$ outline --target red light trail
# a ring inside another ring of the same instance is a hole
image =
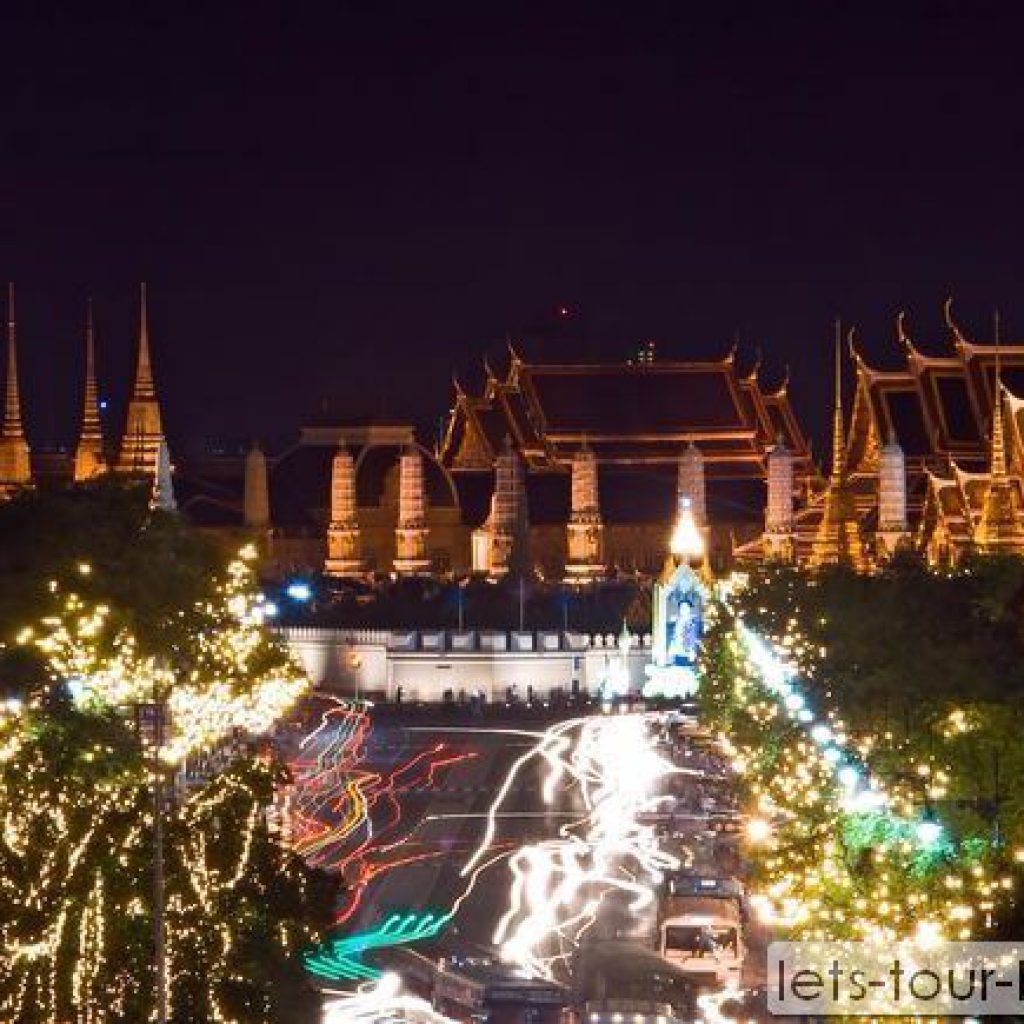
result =
[[[336,913],[336,924],[351,920],[369,883],[395,868],[441,855],[444,851],[433,843],[413,842],[412,831],[401,834],[402,804],[412,792],[436,785],[440,773],[455,764],[476,756],[474,752],[457,752],[442,741],[401,760],[385,770],[374,770],[368,766],[368,747],[373,725],[366,709],[328,697],[334,703],[323,715],[320,723],[301,743],[299,755],[290,762],[294,779],[290,817],[293,848],[312,866],[343,875],[346,884],[342,902]]]

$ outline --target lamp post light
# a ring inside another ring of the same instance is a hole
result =
[[[705,553],[705,541],[696,523],[689,497],[680,497],[677,517],[670,540],[670,550],[673,555],[691,565],[696,565],[702,563]]]

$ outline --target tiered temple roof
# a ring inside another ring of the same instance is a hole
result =
[[[903,367],[891,370],[872,369],[858,351],[853,351],[857,378],[847,455],[851,475],[876,472],[879,449],[891,435],[896,437],[906,453],[909,474],[920,474],[925,468],[946,470],[951,459],[967,469],[980,470],[987,466],[997,358],[1001,359],[1001,379],[1013,394],[1024,394],[1024,344],[997,344],[969,340],[952,318],[947,303],[946,316],[948,335],[945,353],[929,356],[912,340],[902,314],[897,318],[896,335],[903,352]]]
[[[773,392],[762,387],[757,366],[744,375],[737,371],[734,351],[715,361],[665,361],[628,364],[593,363],[547,364],[526,362],[513,349],[507,373],[500,377],[489,368],[482,393],[473,397],[456,382],[454,403],[440,447],[441,461],[453,471],[491,470],[506,437],[510,437],[531,471],[567,468],[580,447],[588,444],[602,466],[674,466],[682,450],[690,441],[699,445],[709,476],[726,479],[759,479],[764,477],[766,451],[781,436],[793,451],[799,467],[809,466],[809,448],[790,405],[786,380]]]
[[[1014,396],[1024,393],[1024,345],[979,341],[969,338],[953,319],[948,301],[944,309],[947,335],[944,352],[929,355],[912,339],[902,312],[896,319],[896,338],[902,365],[885,370],[871,366],[851,340],[850,352],[856,371],[855,391],[845,451],[849,495],[855,503],[866,543],[876,525],[880,450],[888,441],[897,441],[905,453],[908,503],[919,541],[935,557],[961,551],[972,544],[989,486],[994,399],[998,369],[1004,392],[1007,454],[1010,465],[1009,486],[1024,495],[1024,402]],[[798,561],[811,560],[814,536],[818,535],[827,491],[825,478],[819,478],[796,517],[794,547]],[[760,540],[736,551],[741,560],[761,558]]]

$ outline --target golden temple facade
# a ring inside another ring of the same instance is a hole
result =
[[[902,365],[884,370],[868,365],[850,336],[848,354],[854,370],[853,406],[848,425],[842,415],[842,388],[837,384],[831,476],[819,477],[794,509],[789,558],[810,566],[843,561],[863,569],[883,563],[900,549],[917,551],[933,563],[954,564],[971,552],[1024,554],[1024,402],[1016,395],[1024,393],[1024,344],[1002,344],[997,327],[990,342],[970,338],[953,319],[949,302],[944,309],[947,337],[941,354],[928,354],[912,339],[903,314],[896,318],[897,353]],[[751,564],[769,557],[764,537],[737,548],[737,560]],[[839,523],[846,538],[838,544]]]
[[[910,338],[904,317],[898,317],[892,369],[875,369],[861,355],[850,332],[843,340],[837,324],[830,464],[824,473],[813,464],[808,443],[791,405],[787,379],[771,390],[762,385],[759,365],[739,370],[734,350],[717,359],[582,363],[529,361],[510,348],[503,372],[485,362],[481,385],[474,390],[455,381],[449,414],[434,448],[419,444],[409,425],[362,422],[307,427],[298,445],[276,458],[250,460],[264,479],[246,481],[245,493],[270,493],[269,530],[280,565],[308,564],[337,577],[479,574],[494,578],[520,570],[579,585],[617,576],[657,576],[676,511],[684,499],[704,537],[710,569],[723,573],[733,566],[782,561],[814,568],[840,563],[867,572],[904,550],[919,552],[933,562],[954,563],[971,551],[1024,553],[1024,399],[1024,346],[968,340],[947,312],[948,341],[940,355],[929,355]],[[302,491],[317,495],[300,509],[292,502]]]

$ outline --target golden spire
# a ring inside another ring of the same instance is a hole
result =
[[[1020,554],[1024,548],[1024,525],[1021,520],[1015,486],[1007,474],[1002,402],[999,318],[997,312],[994,317],[995,339],[995,374],[994,385],[990,477],[984,497],[981,515],[975,534],[976,543],[984,552]]]
[[[156,472],[160,446],[163,440],[162,418],[155,390],[150,357],[146,285],[142,284],[140,290],[140,312],[137,368],[134,386],[129,403],[127,417],[118,460],[118,467],[122,472],[143,473],[150,476]]]
[[[155,398],[155,392],[150,357],[146,282],[140,284],[140,313],[137,370],[133,398],[141,400],[151,400]]]
[[[1007,470],[1006,462],[1002,407],[1001,366],[1000,353],[1000,326],[999,311],[994,310],[995,372],[994,382],[991,472],[993,477],[1004,478]]]
[[[30,453],[21,418],[16,345],[16,328],[13,284],[8,285],[7,361],[7,372],[4,409],[0,439],[0,493],[7,494],[16,486],[29,484],[31,480],[31,468]]]
[[[85,336],[86,346],[86,365],[82,425],[77,449],[75,454],[74,477],[76,481],[88,479],[104,471],[103,442],[95,368],[95,342],[92,298],[87,301],[87,310]]]
[[[838,480],[843,476],[845,471],[844,444],[844,431],[842,401],[842,367],[841,344],[841,321],[837,318],[835,322],[834,358],[835,364],[835,383],[832,452],[832,478]]]
[[[23,426],[21,418],[17,363],[14,283],[8,283],[7,351],[7,370],[5,404],[3,420],[3,436],[7,438],[19,438],[23,436]]]
[[[95,343],[93,305],[91,297],[87,300],[86,337],[86,371],[83,418],[83,436],[100,435],[100,429],[99,403],[95,367]]]
[[[844,429],[842,403],[842,359],[841,324],[838,317],[835,324],[834,356],[835,364],[832,472],[822,501],[821,517],[812,546],[811,557],[812,566],[840,563],[848,564],[859,570],[865,566],[857,510],[846,479]]]

